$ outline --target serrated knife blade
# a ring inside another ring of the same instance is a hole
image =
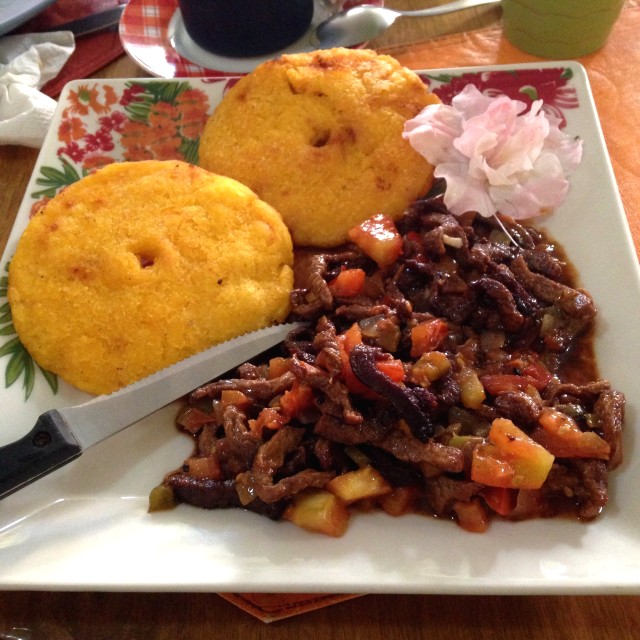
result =
[[[32,430],[20,439],[0,448],[0,495],[1,499],[77,458],[88,448],[110,437],[210,380],[215,378],[281,342],[291,330],[302,325],[296,323],[289,323],[252,332],[230,340],[190,357],[110,394],[98,396],[80,405],[47,411],[38,418]]]

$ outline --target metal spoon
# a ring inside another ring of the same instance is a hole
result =
[[[390,27],[398,17],[424,17],[435,16],[482,5],[495,4],[501,0],[455,0],[452,2],[434,7],[418,10],[410,10],[404,11],[386,8],[373,5],[363,5],[355,6],[347,10],[335,13],[316,28],[315,34],[319,42],[319,48],[344,47],[357,45],[372,39]]]

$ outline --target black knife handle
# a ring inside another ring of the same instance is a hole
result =
[[[82,450],[64,420],[55,409],[41,415],[32,430],[21,439],[0,448],[0,499],[62,466],[80,456]]]

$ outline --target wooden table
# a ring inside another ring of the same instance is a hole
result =
[[[479,638],[530,639],[625,639],[640,637],[640,596],[508,596],[504,597],[371,595],[358,598],[269,625],[264,624],[214,594],[197,594],[6,592],[0,594],[0,637],[36,640],[202,640],[224,636],[229,640],[259,638],[298,639],[303,636],[313,640],[321,638],[383,640],[422,638],[456,640]],[[492,7],[482,7],[436,18],[398,20],[388,32],[371,44],[376,47],[401,44],[497,24],[500,18],[500,9]],[[0,250],[4,245],[37,156],[37,150],[3,145],[0,150]],[[146,74],[125,56],[95,74],[99,78],[141,77]],[[423,0],[390,0],[387,4],[400,8],[413,8],[442,2]]]

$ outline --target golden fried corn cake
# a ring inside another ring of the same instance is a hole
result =
[[[438,101],[416,74],[403,67],[394,59],[368,50],[333,49],[290,55],[264,63],[230,89],[207,122],[200,144],[199,164],[206,169],[232,177],[247,185],[280,212],[291,232],[295,244],[329,247],[346,241],[348,230],[373,214],[383,213],[397,219],[409,203],[427,191],[432,182],[432,168],[402,137],[404,122],[418,113],[427,105]]]
[[[279,214],[243,184],[180,161],[145,161],[110,165],[69,186],[37,212],[25,230],[10,265],[8,295],[17,334],[37,363],[84,391],[96,394],[110,392],[216,343],[286,318],[289,307],[289,296],[293,282],[291,237]]]

